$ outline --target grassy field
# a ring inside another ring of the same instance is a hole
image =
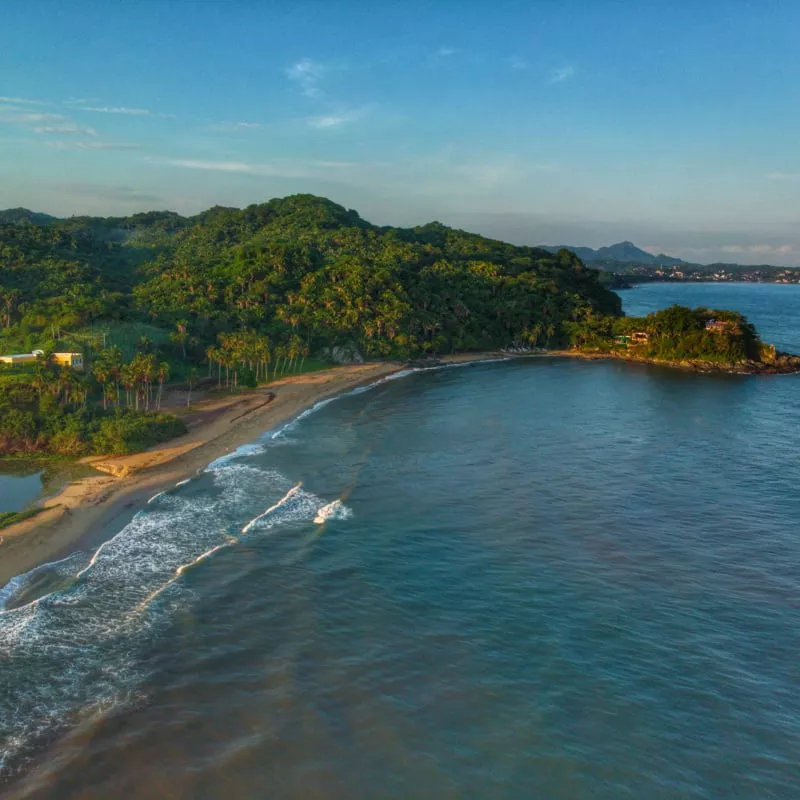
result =
[[[0,512],[0,530],[16,523],[35,516],[45,510],[44,508],[37,508],[39,507],[21,511]]]

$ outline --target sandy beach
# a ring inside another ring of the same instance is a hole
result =
[[[104,474],[75,481],[41,504],[45,509],[37,515],[0,531],[0,587],[12,578],[41,564],[56,560],[78,550],[95,547],[126,524],[148,499],[161,490],[191,476],[220,456],[256,439],[265,432],[289,420],[320,400],[372,383],[405,367],[397,362],[377,362],[365,364],[342,366],[286,378],[254,391],[200,402],[184,418],[190,431],[182,437],[135,455],[115,457],[91,457],[83,460]],[[457,355],[442,358],[441,363],[460,363],[492,359],[502,354],[486,353]]]

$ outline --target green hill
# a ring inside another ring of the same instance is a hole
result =
[[[91,325],[145,322],[181,337],[180,356],[200,362],[219,334],[250,329],[281,343],[298,336],[314,352],[346,341],[367,356],[407,357],[430,351],[445,352],[521,343],[542,344],[563,338],[563,322],[588,314],[620,314],[619,299],[599,284],[596,271],[586,269],[574,254],[512,245],[434,223],[411,229],[373,226],[355,211],[313,195],[297,195],[242,209],[216,207],[188,219],[172,212],[150,212],[129,217],[75,217],[36,226],[24,221],[0,226],[0,308],[5,326],[2,347],[40,346]]]

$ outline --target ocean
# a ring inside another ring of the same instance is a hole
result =
[[[631,363],[538,358],[411,372],[326,402],[154,498],[100,548],[33,571],[0,589],[0,740],[5,796],[17,798],[445,798],[754,798],[800,798],[800,427],[800,376],[702,375]],[[735,307],[750,316],[767,340],[800,353],[800,286],[652,284],[621,293],[628,313],[644,313],[672,303]]]

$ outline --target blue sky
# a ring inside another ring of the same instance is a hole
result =
[[[321,193],[380,224],[419,224],[434,219],[521,243],[604,245],[623,239],[693,260],[800,264],[800,109],[799,2],[658,2],[484,2],[314,2],[135,0],[119,3],[4,0],[0,30],[0,207],[23,206],[56,214],[121,214],[158,207],[193,213],[215,204],[242,206],[295,192]]]

